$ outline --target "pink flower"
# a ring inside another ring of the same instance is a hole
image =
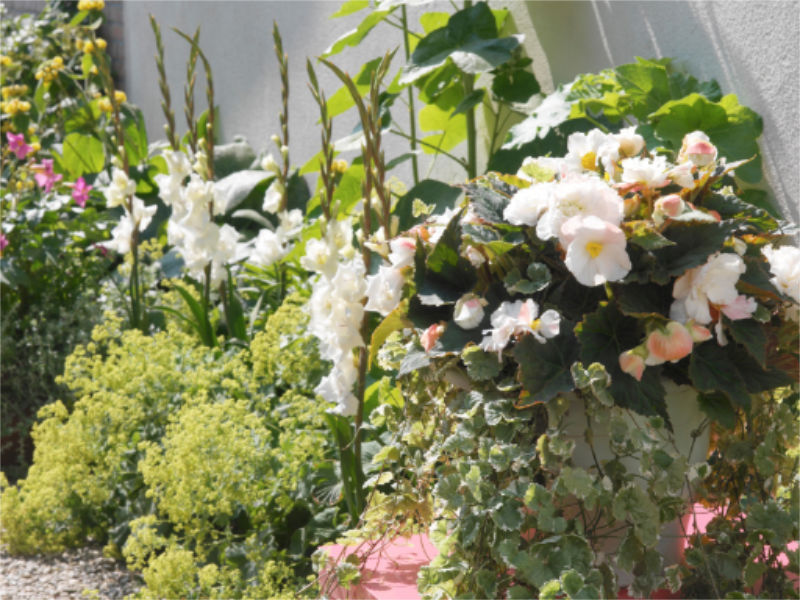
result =
[[[695,131],[685,135],[683,141],[680,156],[686,158],[698,167],[703,167],[708,165],[716,159],[717,155],[717,149],[710,141],[707,135],[700,131]]]
[[[727,304],[721,307],[721,311],[731,320],[737,320],[749,318],[756,309],[757,305],[755,299],[742,295],[740,295],[735,298],[733,302]]]
[[[676,362],[690,354],[692,350],[693,340],[691,334],[684,325],[672,320],[663,331],[658,329],[651,332],[647,338],[645,343],[648,353],[645,364],[650,365],[657,365],[667,361]]]
[[[634,377],[637,381],[641,381],[641,380],[645,366],[645,362],[641,355],[634,349],[623,352],[619,357],[619,364],[622,371],[629,374]]]
[[[74,184],[68,184],[73,190],[71,195],[77,205],[83,208],[85,206],[89,196],[89,191],[94,187],[90,185],[87,185],[83,177],[79,177]]]
[[[5,235],[2,233],[0,233],[0,252],[1,252],[8,246],[9,242]]]
[[[35,182],[47,193],[51,192],[54,184],[61,180],[63,176],[60,174],[55,174],[53,171],[53,159],[43,159],[41,164],[37,164],[33,166],[35,173]]]
[[[25,143],[24,135],[7,132],[6,135],[8,142],[10,151],[16,155],[17,159],[24,159],[28,154],[32,152],[33,148]]]
[[[427,328],[420,338],[421,343],[426,352],[430,352],[430,351],[444,331],[444,326],[439,324],[433,324]]]
[[[706,341],[712,337],[710,330],[703,326],[695,323],[695,322],[691,320],[686,323],[686,327],[690,334],[694,343]]]

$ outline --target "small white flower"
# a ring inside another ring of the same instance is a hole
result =
[[[379,269],[378,273],[367,277],[367,284],[366,295],[368,300],[364,308],[369,311],[378,312],[385,317],[400,304],[405,279],[399,269],[382,265]]]
[[[486,351],[499,353],[506,347],[512,336],[528,333],[532,334],[538,342],[543,343],[548,339],[558,335],[560,326],[560,316],[555,310],[547,310],[539,317],[539,306],[531,299],[512,302],[503,302],[491,315],[492,328],[483,331],[486,335],[479,346]]]
[[[695,131],[685,135],[683,140],[681,149],[679,153],[679,162],[689,161],[696,166],[700,167],[704,167],[714,162],[717,157],[717,149],[710,141],[709,137],[703,131]]]
[[[800,248],[788,246],[783,246],[776,248],[769,246],[762,247],[762,252],[769,262],[771,272],[773,276],[771,281],[775,287],[785,294],[792,298],[795,302],[800,303]]]
[[[634,157],[641,153],[645,144],[644,138],[640,135],[636,133],[636,126],[631,126],[621,130],[617,133],[610,136],[618,145],[618,151],[621,156],[626,157]]]
[[[478,326],[484,318],[484,307],[485,301],[473,294],[464,294],[455,304],[453,320],[456,324],[463,329],[472,329]]]
[[[627,275],[631,268],[631,263],[626,251],[626,240],[624,232],[617,226],[594,216],[573,217],[562,228],[563,238],[568,243],[565,264],[581,285],[596,286],[609,281],[619,281]]]
[[[293,209],[289,211],[283,211],[278,215],[279,219],[279,224],[275,231],[282,244],[295,237],[301,232],[303,224],[303,213],[298,209]]]
[[[612,137],[596,128],[587,133],[579,132],[571,134],[567,141],[568,152],[564,159],[567,166],[573,172],[589,171],[596,171],[601,164],[606,171],[612,171],[614,164],[619,157],[619,143]]]
[[[690,162],[684,162],[668,170],[666,174],[669,179],[674,183],[686,189],[694,189],[695,181],[693,175],[694,165]]]
[[[136,183],[130,179],[122,169],[117,168],[113,168],[112,171],[111,183],[104,191],[106,198],[108,208],[112,208],[125,204],[128,198],[136,192]]]

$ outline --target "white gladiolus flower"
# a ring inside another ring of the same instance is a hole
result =
[[[108,208],[124,205],[129,197],[135,193],[136,189],[136,183],[130,179],[122,169],[116,168],[112,168],[112,174],[111,183],[104,191]]]
[[[343,250],[352,246],[353,231],[351,219],[331,221],[326,224],[326,238],[333,246],[339,250]]]
[[[543,212],[549,207],[558,184],[548,182],[546,183],[535,183],[529,187],[521,189],[513,195],[503,214],[505,220],[514,225],[524,225],[535,226]]]
[[[305,269],[322,274],[329,278],[333,277],[336,271],[338,265],[336,252],[327,241],[319,239],[310,239],[306,245],[306,254],[300,260],[301,264]]]
[[[363,262],[357,261],[352,261],[348,263],[339,265],[336,273],[331,282],[337,296],[349,302],[358,303],[364,297],[367,285],[365,279]]]
[[[182,190],[183,181],[191,172],[191,165],[188,158],[182,151],[165,151],[162,155],[167,164],[168,170],[168,174],[159,174],[154,177],[155,182],[159,188],[159,195],[162,200],[168,206],[180,201],[180,197]]]
[[[472,329],[478,326],[484,318],[484,308],[485,301],[473,294],[465,294],[457,301],[455,305],[453,318],[456,324],[463,329]]]
[[[358,378],[352,354],[344,356],[334,364],[334,367],[328,375],[322,378],[319,385],[315,389],[315,393],[324,399],[333,402],[337,405],[332,412],[345,416],[352,416],[357,413],[358,401],[352,391],[353,386]]]
[[[661,156],[657,156],[653,159],[647,158],[628,158],[621,161],[621,165],[623,170],[621,180],[626,183],[638,184],[650,189],[662,187],[669,183],[669,179],[667,173],[670,169],[665,157]]]
[[[603,181],[595,177],[575,177],[566,180],[554,186],[549,206],[539,219],[536,228],[537,236],[544,240],[558,237],[565,246],[561,231],[564,223],[571,218],[578,216],[585,217],[594,216],[613,225],[617,225],[622,221],[624,210],[624,204],[616,191]]]
[[[282,199],[283,191],[283,186],[276,178],[266,190],[262,207],[262,210],[269,213],[274,213],[278,211]]]
[[[626,251],[626,240],[624,232],[617,226],[594,216],[574,217],[564,224],[562,230],[563,236],[568,245],[564,263],[581,285],[596,286],[609,281],[619,281],[627,275],[631,268],[631,263]]]
[[[409,237],[397,237],[389,242],[390,252],[388,258],[391,264],[396,268],[400,269],[413,264],[416,248],[416,239]]]
[[[285,251],[280,239],[274,232],[265,228],[260,230],[258,235],[253,242],[253,248],[248,260],[253,264],[263,267],[267,267],[271,265],[281,258]]]
[[[112,239],[108,242],[104,243],[104,247],[118,252],[121,254],[126,254],[130,251],[132,238],[134,231],[143,231],[150,223],[157,209],[157,205],[146,206],[140,198],[134,196],[132,200],[132,213],[127,212],[127,207],[117,226],[112,231]]]
[[[298,235],[302,231],[303,221],[303,213],[298,209],[293,209],[290,211],[283,211],[278,215],[279,219],[279,224],[275,231],[276,236],[280,239],[281,243],[284,243]]]
[[[368,300],[364,308],[369,311],[377,312],[384,316],[386,316],[397,307],[402,297],[402,291],[405,280],[400,270],[394,267],[380,266],[377,274],[371,275],[367,277],[367,284],[366,295]]]
[[[800,248],[788,246],[783,246],[776,248],[769,246],[762,247],[762,252],[769,262],[771,272],[774,277],[770,280],[781,292],[792,298],[795,302],[800,303]]]
[[[670,319],[685,322],[691,319],[702,325],[709,324],[712,320],[709,304],[721,307],[734,303],[739,295],[735,286],[740,276],[746,269],[741,257],[733,253],[715,253],[704,265],[688,270],[675,281],[673,289],[674,301],[670,309]]]

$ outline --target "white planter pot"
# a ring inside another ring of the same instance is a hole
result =
[[[709,441],[709,429],[705,428],[701,435],[693,442],[692,433],[705,418],[697,403],[697,392],[689,386],[678,386],[670,380],[663,379],[663,384],[666,391],[666,405],[673,427],[673,449],[686,458],[689,464],[705,461]],[[575,442],[575,447],[572,457],[575,466],[587,469],[593,468],[595,464],[592,450],[585,440],[585,434],[587,422],[583,402],[574,393],[570,398],[570,408],[564,419],[565,432],[568,438]],[[656,548],[664,558],[665,566],[680,562],[684,544],[683,532],[680,519],[664,525],[661,532],[661,538]],[[592,428],[594,453],[600,463],[614,459],[615,455],[610,448],[608,427],[594,422]],[[622,538],[610,537],[601,550],[608,553],[615,552]],[[639,473],[639,466],[634,458],[626,458],[621,460],[629,472]],[[648,418],[631,412],[625,418],[631,425],[644,423]],[[631,584],[631,576],[626,573],[618,572],[619,584],[623,586]],[[688,500],[688,491],[684,488],[684,497]]]

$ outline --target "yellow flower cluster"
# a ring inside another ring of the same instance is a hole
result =
[[[13,116],[22,113],[28,112],[31,108],[30,102],[21,100],[17,98],[14,98],[10,100],[0,102],[0,110],[4,113]]]
[[[331,169],[332,173],[337,174],[342,174],[348,169],[348,164],[346,160],[341,159],[337,159],[331,162]]]
[[[59,71],[63,70],[64,66],[63,60],[61,56],[57,56],[42,63],[36,72],[35,75],[36,80],[42,80],[46,83],[52,82],[57,76]]]
[[[0,54],[0,66],[4,66],[6,67],[11,66],[13,62],[10,56]]]
[[[108,97],[101,97],[98,102],[98,107],[101,111],[106,112],[111,112],[113,108],[111,101]],[[121,104],[127,101],[127,97],[124,91],[120,90],[115,90],[114,95],[117,104]]]
[[[29,89],[27,85],[23,84],[17,84],[15,85],[3,86],[0,90],[3,100],[13,97],[17,97],[25,95]]]
[[[105,6],[104,0],[79,0],[77,8],[80,11],[103,10]]]

